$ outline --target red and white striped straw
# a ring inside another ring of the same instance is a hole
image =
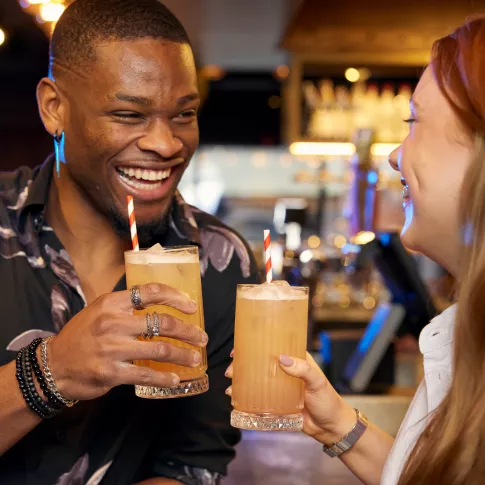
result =
[[[269,230],[264,230],[264,241],[265,259],[266,281],[267,283],[271,283],[273,278],[272,275],[271,249],[271,239]]]
[[[131,235],[132,245],[134,251],[139,251],[139,246],[137,232],[135,216],[133,198],[132,196],[126,196],[127,201],[128,213],[130,228]]]

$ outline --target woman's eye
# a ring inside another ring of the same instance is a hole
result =
[[[411,124],[415,122],[416,120],[417,119],[411,117],[403,120],[405,123]]]

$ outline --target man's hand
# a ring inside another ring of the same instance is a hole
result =
[[[140,341],[136,338],[146,332],[146,324],[145,315],[134,315],[129,291],[122,291],[102,296],[74,317],[50,343],[49,350],[49,360],[52,373],[61,392],[67,399],[78,400],[89,400],[101,396],[115,386],[126,384],[162,387],[171,387],[179,384],[179,377],[174,374],[132,364],[132,360],[150,360],[194,367],[200,363],[201,357],[199,352],[186,348],[176,347],[164,341]],[[196,305],[186,294],[162,284],[153,283],[140,287],[140,295],[145,308],[154,305],[167,305],[187,314],[195,313]],[[166,314],[160,314],[160,336],[171,337],[199,347],[205,346],[208,340],[207,335],[199,328]]]

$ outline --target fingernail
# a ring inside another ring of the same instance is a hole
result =
[[[201,337],[201,343],[205,345],[206,344],[208,343],[209,339],[208,335],[206,334],[208,333],[203,333]]]
[[[230,354],[230,357],[233,358],[234,356],[234,352],[235,354],[234,350],[235,349],[233,349]]]
[[[279,360],[282,365],[289,367],[293,365],[294,363],[294,359],[290,357],[285,355],[281,355]]]
[[[193,299],[192,301],[191,299],[190,304],[191,309],[195,310],[197,308],[197,304]]]
[[[226,395],[231,396],[232,394],[232,388],[230,387],[226,389],[225,392]]]
[[[224,377],[229,377],[229,369],[226,370],[224,375],[226,376]]]
[[[193,359],[193,366],[197,366],[201,361],[201,354],[197,352],[194,352]]]
[[[175,386],[179,384],[180,382],[179,376],[175,374],[172,374],[173,380],[173,385]]]

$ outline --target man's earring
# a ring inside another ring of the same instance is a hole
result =
[[[60,135],[56,132],[54,136],[55,160],[57,176],[60,177],[60,162],[65,163],[64,150],[64,131]]]

